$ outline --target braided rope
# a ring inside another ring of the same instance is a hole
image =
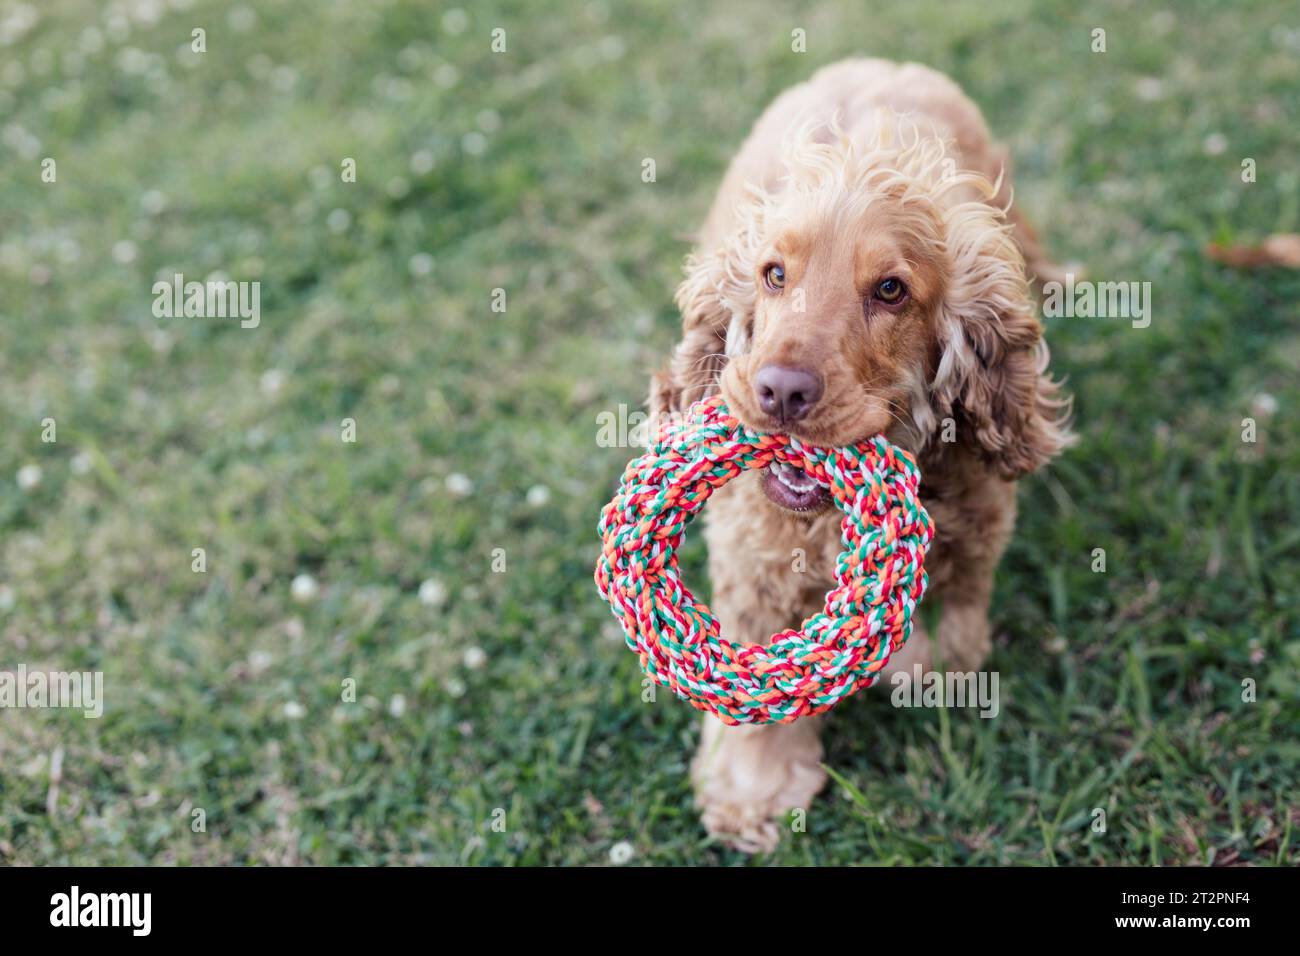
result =
[[[666,424],[648,452],[628,463],[615,498],[604,507],[598,527],[604,545],[594,576],[647,676],[700,710],[716,714],[725,724],[788,722],[827,711],[844,698],[876,682],[882,667],[910,636],[913,613],[928,584],[922,565],[934,528],[918,497],[919,471],[912,457],[879,435],[845,448],[823,449],[789,436],[753,432],[732,416],[719,396],[694,404],[682,422]],[[764,644],[736,645],[720,637],[718,621],[681,581],[676,552],[687,526],[715,490],[744,471],[764,467],[773,461],[795,465],[827,485],[840,511],[843,549],[836,562],[836,586],[826,594],[825,607],[796,630],[781,631]]]

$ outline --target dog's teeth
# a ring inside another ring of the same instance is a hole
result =
[[[773,474],[781,484],[793,492],[800,494],[807,493],[819,485],[825,486],[825,484],[816,480],[813,476],[794,465],[773,460],[769,467]]]
[[[807,480],[802,481],[796,478],[791,474],[782,474],[777,477],[787,488],[798,493],[802,493],[807,491],[814,487],[815,483]]]

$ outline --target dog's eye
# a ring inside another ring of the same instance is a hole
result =
[[[893,277],[889,277],[880,282],[875,291],[875,298],[888,305],[894,305],[900,303],[907,294],[907,290],[902,281]]]
[[[783,269],[780,265],[772,264],[767,267],[764,271],[764,281],[768,288],[773,291],[779,291],[784,288],[785,282],[785,274]]]

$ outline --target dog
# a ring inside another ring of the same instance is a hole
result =
[[[930,599],[943,602],[936,638],[945,667],[978,670],[991,650],[989,604],[996,567],[1014,527],[1017,479],[1041,467],[1070,444],[1070,401],[1047,373],[1049,356],[1029,282],[1060,276],[1011,200],[1006,150],[994,143],[978,108],[948,76],[917,64],[855,58],[829,66],[779,96],[760,117],[726,172],[676,294],[683,334],[667,366],[651,378],[651,418],[681,413],[694,401],[719,392],[743,424],[825,446],[846,445],[880,432],[915,455],[921,468],[921,499],[935,521],[936,535],[926,560]],[[762,642],[820,610],[840,549],[840,517],[825,488],[794,468],[773,467],[744,474],[715,492],[704,516],[714,612],[727,639],[743,643]],[[691,774],[703,826],[724,843],[751,852],[772,850],[780,838],[776,817],[807,806],[825,783],[819,717],[775,725],[730,727],[707,715]],[[888,673],[932,665],[931,638],[917,619],[910,640],[892,659]]]

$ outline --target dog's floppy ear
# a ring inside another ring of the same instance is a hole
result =
[[[669,366],[652,377],[649,405],[653,417],[685,411],[691,404],[716,392],[718,381],[728,356],[738,354],[746,349],[756,293],[752,277],[752,266],[745,260],[746,243],[733,241],[709,253],[691,255],[686,262],[687,276],[677,289],[675,301],[682,314],[683,336],[673,353]]]
[[[948,247],[953,276],[940,316],[940,358],[931,393],[940,416],[951,415],[958,424],[958,440],[971,437],[982,455],[1004,479],[1012,480],[1040,467],[1073,441],[1068,429],[1069,399],[1061,397],[1058,385],[1046,375],[1048,350],[1031,302],[1023,258],[1007,227],[999,220],[997,210],[979,201],[958,206],[949,212]]]

